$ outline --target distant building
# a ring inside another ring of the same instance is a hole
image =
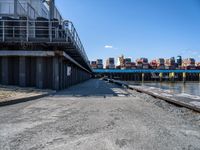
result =
[[[152,60],[150,63],[150,68],[153,69],[157,69],[157,60]]]
[[[90,63],[91,68],[96,69],[97,69],[97,65],[96,61],[91,61],[91,65]]]
[[[186,58],[188,59],[184,59],[182,63],[182,68],[185,69],[196,69],[195,63],[195,59],[193,58]]]
[[[176,64],[177,62],[177,67],[181,67],[182,65],[182,57],[181,56],[177,56],[177,60]]]
[[[197,68],[195,69],[200,69],[200,62],[197,62],[196,65]]]
[[[101,59],[97,59],[96,64],[98,69],[103,69],[103,60]]]
[[[164,58],[161,58],[157,59],[157,69],[165,69],[165,59]]]
[[[148,69],[149,67],[148,59],[146,58],[141,58],[136,60],[136,64],[138,69]]]
[[[108,58],[106,61],[106,69],[115,69],[115,59],[113,58]]]
[[[123,68],[125,66],[125,62],[124,55],[121,56],[117,58],[117,63],[116,68],[119,69]]]
[[[165,69],[175,69],[176,67],[176,62],[174,57],[169,58],[171,59],[165,59]]]

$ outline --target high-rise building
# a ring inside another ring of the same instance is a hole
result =
[[[115,69],[115,59],[113,58],[108,58],[106,61],[106,69]]]
[[[103,60],[101,59],[97,59],[96,63],[97,65],[98,70],[99,69],[103,69]]]
[[[97,69],[97,65],[96,61],[91,61],[91,65],[90,63],[91,67],[91,68],[96,69]]]
[[[188,59],[184,59],[182,62],[182,68],[185,69],[196,69],[195,63],[195,59],[193,58],[186,58]]]
[[[181,67],[182,65],[182,57],[181,56],[177,56],[177,63],[178,67]]]
[[[148,59],[146,58],[142,58],[144,57],[141,58],[136,60],[137,68],[140,69],[148,69],[149,67]]]

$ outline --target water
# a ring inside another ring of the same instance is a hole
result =
[[[170,90],[172,92],[176,94],[183,93],[189,94],[192,95],[200,96],[200,83],[198,82],[187,82],[184,84],[180,82],[181,83],[173,83],[157,82],[150,82],[146,83],[140,83],[140,85],[148,86],[152,87],[161,88],[159,89]],[[129,82],[129,84],[133,84],[134,86],[134,83],[133,82]]]

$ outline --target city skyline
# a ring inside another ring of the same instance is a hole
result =
[[[104,61],[102,58],[98,58],[90,60],[90,63],[92,61],[96,61],[97,59],[101,59],[103,60],[103,63],[105,63],[105,61],[109,58],[114,58],[115,62],[116,63],[119,57],[124,56],[124,58],[130,58],[131,60],[131,62],[136,62],[137,59],[143,58],[147,58],[149,62],[155,60],[162,58],[166,60],[166,59],[175,58],[175,60],[176,60],[178,56],[181,56],[183,60],[186,59],[192,58],[194,57],[182,57],[181,55],[176,56],[172,56],[168,58],[160,57],[158,57],[150,59],[146,57],[139,57],[135,59],[131,58],[133,57],[126,56],[122,54],[122,55],[115,57],[109,57],[105,58],[105,59]],[[196,62],[198,63],[199,62],[200,64],[200,61],[199,61],[194,58]]]
[[[110,57],[105,60],[101,59],[102,58],[97,58],[95,61],[95,59],[90,61],[90,65],[94,62],[102,61],[103,66],[106,66],[106,61],[110,58],[114,58],[114,66],[115,64],[116,66],[119,65],[119,61],[120,61],[119,59],[123,57],[124,61],[126,59],[130,59],[130,62],[133,63],[137,63],[137,60],[146,59],[147,59],[147,63],[149,63],[149,64],[154,61],[158,61],[160,59],[164,59],[165,62],[169,60],[174,59],[175,62],[177,63],[180,58],[183,60],[193,59],[194,58],[184,58],[181,56],[173,57],[175,56],[173,56],[169,58],[159,58],[149,59],[144,57],[136,58],[138,59],[133,59],[130,57],[126,57],[126,56],[122,54],[121,56],[115,58],[116,57]],[[198,61],[194,59],[195,62],[195,64],[200,64],[200,61]]]

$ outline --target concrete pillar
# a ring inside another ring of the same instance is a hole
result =
[[[19,60],[19,86],[25,87],[26,85],[26,58],[24,57],[20,57]]]
[[[68,64],[67,69],[68,73],[70,68],[71,70],[71,74],[67,76],[69,77],[67,78],[68,80],[68,86],[71,86],[72,84],[72,65],[70,63],[70,67]]]
[[[64,84],[64,88],[66,88],[66,75],[67,77],[66,72],[66,64],[64,62],[63,66],[63,70],[64,74],[63,72],[64,78],[64,82],[63,80]]]
[[[73,64],[72,69],[72,82],[73,80],[72,85],[76,84],[75,83],[75,69]]]
[[[59,74],[60,78],[59,83],[60,81],[60,85],[59,85],[61,90],[62,89],[64,88],[64,78],[63,65],[63,61],[61,57],[59,60],[60,64],[59,62],[60,66],[58,67],[60,68],[59,72],[61,72]]]
[[[159,73],[160,82],[162,82],[163,74],[164,73]]]
[[[77,71],[77,67],[75,67],[75,83],[76,85],[78,83],[77,74],[78,76]]]
[[[54,91],[55,90],[59,90],[59,58],[58,57],[54,57],[53,60],[53,80],[52,78],[53,86]]]
[[[144,82],[145,75],[146,74],[142,73],[142,82]]]
[[[0,84],[2,84],[2,57],[0,57]]]
[[[186,80],[186,73],[183,73],[183,81],[185,84]]]
[[[1,77],[2,75],[2,84],[7,85],[8,85],[9,81],[9,73],[8,68],[9,70],[8,65],[8,57],[2,57],[2,64],[1,62],[2,66],[1,69],[2,67]]]
[[[65,88],[67,88],[69,83],[68,82],[67,69],[67,64],[65,64]]]
[[[43,59],[45,59],[41,57],[37,57],[36,60],[36,87],[39,88],[43,88],[43,82],[44,84],[43,77]]]
[[[200,72],[199,74],[199,83],[200,81]]]
[[[175,81],[175,73],[171,72],[173,73],[170,73],[170,81],[173,82]]]

